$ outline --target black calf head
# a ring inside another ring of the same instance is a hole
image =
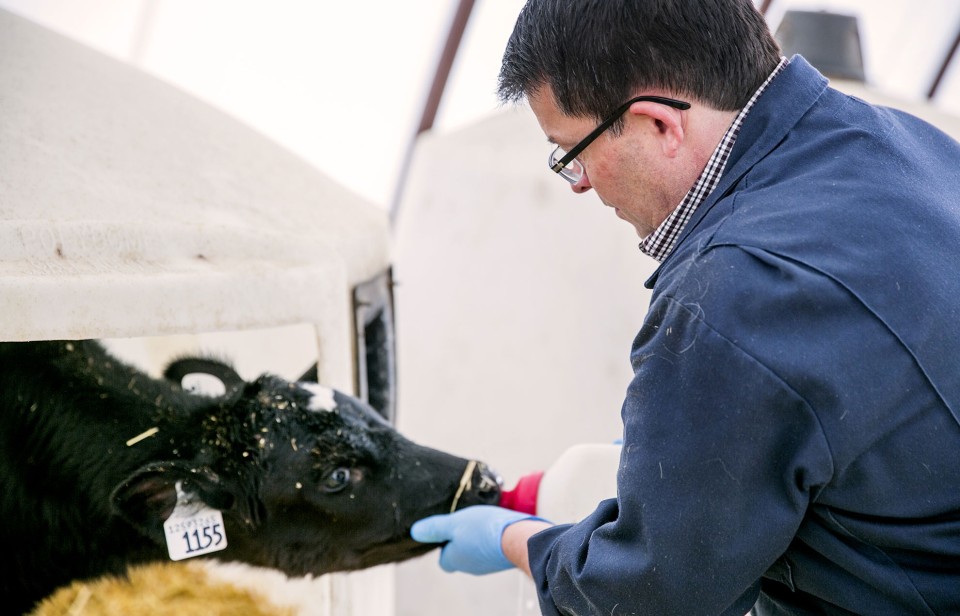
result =
[[[208,398],[184,416],[177,418],[171,460],[156,460],[140,468],[114,490],[113,503],[118,512],[146,535],[163,543],[162,523],[176,506],[176,482],[224,515],[229,547],[217,557],[277,568],[293,575],[355,569],[406,559],[432,549],[409,538],[409,529],[417,519],[473,504],[497,502],[500,488],[490,471],[467,460],[415,444],[401,436],[370,407],[357,399],[312,383],[293,383],[268,375],[246,384],[229,366],[209,360],[174,363],[165,374],[178,382],[199,371],[222,381],[224,394]]]

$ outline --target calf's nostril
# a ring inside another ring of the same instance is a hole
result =
[[[502,478],[485,465],[478,465],[476,483],[476,495],[485,500],[498,500],[502,487]]]

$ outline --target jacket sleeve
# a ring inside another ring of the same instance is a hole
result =
[[[528,544],[531,566],[544,614],[745,614],[757,599],[759,578],[789,546],[818,487],[829,481],[832,471],[830,451],[814,411],[794,387],[757,355],[792,351],[777,348],[776,327],[789,303],[797,281],[782,281],[782,276],[738,251],[732,264],[716,257],[694,265],[685,273],[685,283],[656,296],[631,352],[635,373],[623,404],[624,442],[618,471],[618,498],[603,502],[594,513],[576,525],[552,528],[531,538]],[[707,291],[704,280],[724,286]],[[734,266],[740,268],[735,274],[717,273]],[[719,331],[712,322],[712,315],[724,325]],[[733,331],[739,322],[746,331]]]

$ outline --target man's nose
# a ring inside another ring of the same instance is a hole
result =
[[[585,170],[582,176],[575,184],[571,184],[571,188],[575,193],[580,194],[584,193],[590,190],[592,187],[587,174]]]

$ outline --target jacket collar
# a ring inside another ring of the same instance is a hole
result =
[[[827,87],[829,81],[800,55],[795,55],[781,73],[768,86],[745,119],[727,163],[727,167],[720,181],[709,196],[697,209],[679,237],[673,253],[665,259],[645,283],[645,288],[653,288],[664,266],[669,263],[679,247],[691,234],[712,207],[733,188],[748,171],[774,149],[817,101]]]

